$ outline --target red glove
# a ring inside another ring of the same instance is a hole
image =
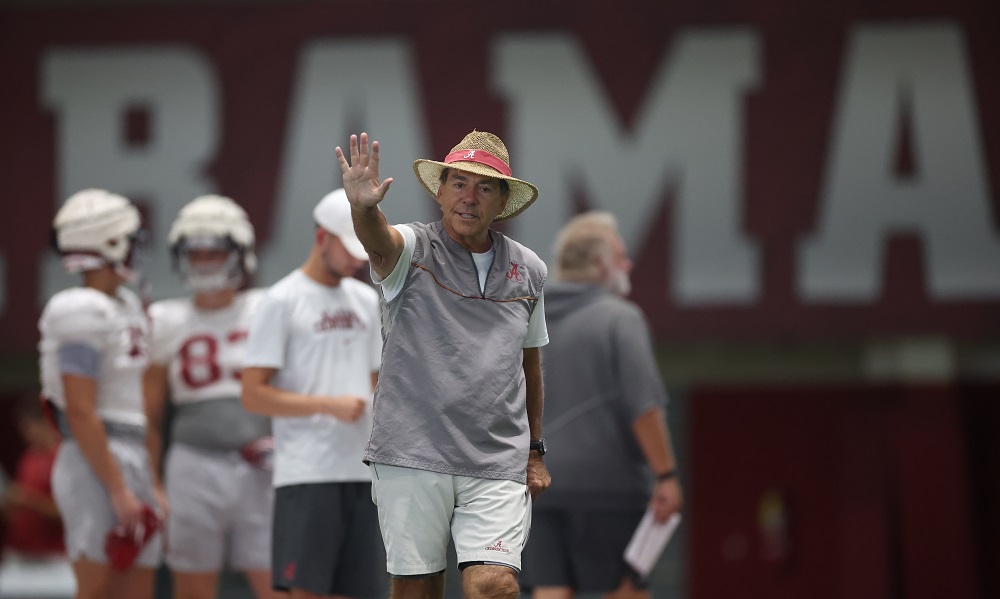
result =
[[[274,444],[273,437],[269,436],[265,436],[254,440],[240,448],[240,454],[247,462],[256,467],[269,471],[273,471],[273,464]]]
[[[121,571],[129,569],[141,551],[149,541],[162,527],[162,522],[154,510],[144,503],[141,521],[137,526],[130,527],[120,524],[116,525],[107,535],[105,543],[105,551],[113,569]]]

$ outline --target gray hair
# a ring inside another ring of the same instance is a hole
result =
[[[557,235],[553,249],[556,262],[555,279],[566,281],[603,283],[604,270],[599,265],[612,263],[613,257],[613,240],[619,235],[617,221],[612,213],[604,211],[590,211],[578,215],[569,220]]]

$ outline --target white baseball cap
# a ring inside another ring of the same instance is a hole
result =
[[[333,191],[328,194],[318,203],[313,212],[313,216],[317,224],[330,233],[339,237],[344,246],[353,257],[360,260],[369,261],[367,252],[355,233],[351,212],[351,207],[345,191],[341,188]]]

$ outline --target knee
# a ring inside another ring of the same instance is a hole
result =
[[[520,595],[520,588],[517,574],[513,571],[510,571],[509,575],[502,578],[502,582],[498,585],[496,598],[500,599],[517,599]]]
[[[505,575],[499,576],[495,585],[495,595],[496,599],[517,599],[520,594],[519,584],[517,574],[511,570]]]
[[[392,578],[390,597],[393,599],[442,599],[444,594],[444,573],[440,573],[424,578],[405,579],[397,578]]]
[[[475,599],[518,599],[520,591],[517,575],[514,570],[504,567],[476,567],[469,570],[476,570],[465,578],[465,593],[467,597]]]

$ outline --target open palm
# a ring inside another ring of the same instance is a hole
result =
[[[379,182],[379,145],[377,141],[372,142],[370,152],[367,132],[362,132],[359,136],[352,134],[350,138],[350,158],[349,162],[339,145],[336,149],[336,156],[343,174],[343,187],[352,206],[359,207],[373,207],[380,203],[385,196],[393,178],[388,178],[383,181]]]

